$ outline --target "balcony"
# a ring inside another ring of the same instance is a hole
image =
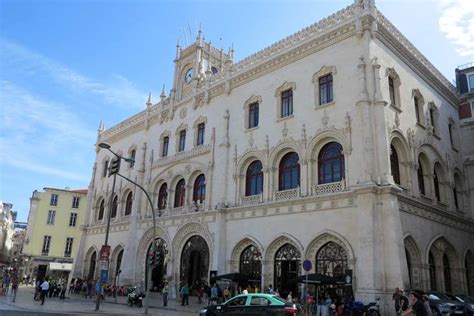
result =
[[[255,195],[241,197],[241,205],[251,205],[258,204],[263,202],[263,193]]]
[[[311,189],[311,194],[314,195],[322,195],[331,194],[343,191],[346,189],[345,183],[345,179],[340,180],[342,181],[323,184],[313,185]]]
[[[300,188],[298,187],[296,187],[298,188],[281,191],[279,191],[274,193],[274,201],[284,201],[294,199],[300,197]]]
[[[187,205],[180,207],[167,208],[162,210],[157,211],[159,217],[175,216],[180,215],[190,214],[198,212],[201,212],[206,210],[206,204],[204,203],[194,203],[194,201],[192,205]]]

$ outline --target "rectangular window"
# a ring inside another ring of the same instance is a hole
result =
[[[43,241],[42,251],[42,255],[48,256],[50,247],[51,240],[51,236],[49,236],[45,235]]]
[[[202,145],[204,143],[204,139],[205,125],[204,123],[200,123],[198,126],[197,137],[197,146]]]
[[[417,123],[421,123],[420,121],[419,106],[418,98],[416,97],[414,97],[414,104],[416,117]]]
[[[107,159],[104,163],[103,170],[103,177],[107,177],[108,169],[108,165],[109,161]]]
[[[474,91],[474,74],[470,74],[468,77],[469,83],[469,91]]]
[[[79,208],[79,205],[80,197],[73,197],[72,206],[72,208]]]
[[[51,197],[50,201],[50,205],[56,206],[58,201],[58,195],[56,194],[52,194]]]
[[[179,146],[178,151],[180,152],[184,151],[185,147],[186,131],[187,130],[182,130],[181,132],[180,130],[179,142]]]
[[[323,105],[329,103],[333,101],[333,79],[332,74],[329,74],[320,78],[319,79],[320,102],[320,105]]]
[[[389,83],[389,87],[390,99],[392,105],[396,105],[395,98],[395,91],[393,79],[390,76],[388,79]]]
[[[251,128],[258,127],[259,121],[259,105],[257,101],[256,103],[249,104],[249,121],[248,128]]]
[[[293,115],[293,96],[292,89],[288,89],[290,90],[283,91],[281,95],[281,118]]]
[[[436,134],[435,124],[434,115],[434,110],[432,109],[429,110],[430,116],[430,122],[433,129],[433,133]]]
[[[77,216],[79,214],[75,213],[71,213],[70,216],[69,226],[71,227],[75,227],[76,226]]]
[[[165,137],[163,138],[162,157],[166,157],[168,154],[169,138],[170,137]]]
[[[55,215],[56,211],[54,210],[50,210],[48,211],[47,224],[52,225],[54,225],[55,219]]]
[[[64,257],[71,257],[73,242],[73,238],[68,237],[66,241],[65,251],[64,252]]]
[[[135,162],[136,150],[132,150],[130,153],[130,158],[133,160],[129,162],[129,167],[132,168],[134,167]]]
[[[454,146],[452,131],[452,124],[448,124],[449,135],[450,139],[451,146]]]

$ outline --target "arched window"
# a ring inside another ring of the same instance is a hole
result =
[[[98,215],[98,220],[102,220],[104,216],[105,208],[105,202],[103,198],[100,203]]]
[[[297,293],[297,284],[291,281],[299,275],[301,267],[300,268],[301,255],[300,251],[294,246],[288,243],[286,243],[276,252],[274,260],[274,289],[282,289],[280,293],[284,298],[288,292],[286,291],[292,291],[293,293]]]
[[[251,279],[256,280],[261,280],[262,258],[261,254],[258,250],[254,245],[250,245],[241,253],[240,260],[240,273],[247,276],[251,277]]]
[[[344,176],[344,156],[342,152],[342,147],[339,143],[331,142],[325,145],[324,145],[319,154],[318,159],[318,166],[319,174],[318,183],[322,184],[341,181]]]
[[[95,251],[94,251],[90,259],[89,265],[89,269],[88,278],[89,280],[93,280],[95,275],[96,259],[97,255]]]
[[[299,159],[298,155],[294,152],[290,152],[285,155],[281,160],[279,166],[279,191],[289,190],[290,189],[294,189],[300,185],[300,178],[299,174],[300,172]]]
[[[394,146],[392,144],[390,147],[390,155],[391,171],[393,179],[396,184],[400,185],[400,177],[399,164],[399,160],[398,155]]]
[[[443,266],[444,278],[445,288],[445,292],[452,292],[451,281],[451,274],[450,269],[449,260],[446,254],[444,254],[443,257]]]
[[[116,266],[115,275],[116,277],[119,273],[121,266],[123,256],[124,252],[123,248],[119,253],[117,259]]]
[[[206,187],[205,178],[204,174],[200,174],[196,179],[194,183],[193,194],[193,201],[202,203],[205,199],[206,193]]]
[[[436,199],[439,201],[441,201],[440,190],[439,183],[439,179],[438,174],[435,167],[434,172],[433,180],[434,182],[434,187]]]
[[[437,289],[436,284],[436,269],[434,259],[432,254],[430,250],[429,255],[429,266],[430,284],[430,290],[435,290]]]
[[[161,210],[165,209],[166,207],[168,194],[167,190],[167,183],[165,183],[161,185],[158,196],[158,209]]]
[[[174,207],[180,207],[184,206],[185,198],[185,183],[184,179],[181,179],[177,184],[176,186],[175,195]]]
[[[348,261],[347,254],[346,250],[335,242],[330,241],[320,248],[316,255],[316,272],[325,275],[332,276],[336,276],[343,275],[347,269],[348,265]]]
[[[132,192],[129,192],[126,199],[125,210],[125,215],[130,215],[132,210],[133,199],[133,195]]]
[[[116,194],[114,198],[113,198],[111,214],[111,218],[115,218],[117,214],[118,204],[118,197]]]
[[[407,249],[405,247],[405,252],[406,256],[407,266],[409,278],[410,287],[411,289],[413,285],[412,270],[412,264],[411,257]]]
[[[424,195],[426,194],[425,191],[424,178],[422,165],[420,159],[418,159],[418,167],[417,174],[418,182],[418,186],[420,194]]]
[[[245,195],[250,196],[260,194],[263,190],[263,179],[262,164],[259,160],[255,160],[257,161],[252,162],[247,169],[246,176],[246,188]]]

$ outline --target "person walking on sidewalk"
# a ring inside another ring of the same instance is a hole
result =
[[[182,302],[181,306],[188,305],[189,305],[189,303],[188,301],[190,289],[189,290],[188,284],[186,284],[181,288]]]
[[[168,303],[168,294],[169,290],[168,283],[165,283],[162,291],[163,299],[163,306],[166,307]]]
[[[41,305],[43,305],[45,300],[45,298],[49,290],[49,284],[47,276],[41,284],[40,283],[41,293]]]

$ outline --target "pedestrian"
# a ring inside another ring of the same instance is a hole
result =
[[[402,312],[402,315],[406,315],[423,316],[427,316],[427,313],[426,308],[423,302],[422,297],[419,293],[415,292],[411,292],[410,296],[412,305],[406,311]]]
[[[168,303],[168,294],[169,290],[168,283],[165,283],[163,289],[162,288],[163,302],[163,306],[166,307]]]
[[[293,303],[292,292],[291,290],[287,296],[286,301],[289,303]]]
[[[422,298],[425,308],[427,312],[427,316],[433,316],[433,313],[429,304],[429,298],[425,293]]]
[[[267,291],[268,294],[274,294],[274,291],[271,284],[270,284]]]
[[[223,295],[224,295],[224,301],[226,301],[230,299],[231,295],[229,288],[230,287],[225,287]]]
[[[198,303],[201,304],[202,304],[202,299],[204,294],[204,290],[203,286],[199,285],[198,285],[197,289]]]
[[[189,300],[189,290],[190,292],[187,282],[181,289],[180,293],[182,296],[182,306],[187,305],[189,305],[188,298]]]
[[[215,305],[217,304],[218,292],[217,286],[215,283],[211,289],[211,293],[210,297],[211,305]]]
[[[400,313],[400,301],[401,295],[400,290],[397,286],[395,289],[395,291],[392,296],[392,299],[394,302],[396,314],[399,315]]]
[[[41,305],[43,305],[45,300],[45,298],[49,290],[49,284],[48,279],[46,276],[43,282],[42,282],[40,286],[41,290]]]
[[[8,295],[9,288],[10,284],[10,276],[7,272],[4,277],[4,285],[5,283],[4,291],[4,295]]]
[[[18,286],[19,281],[17,272],[15,270],[12,276],[11,283],[12,281],[12,296],[13,294],[12,302],[15,302],[16,298],[16,297]]]
[[[63,300],[65,299],[65,295],[67,288],[65,281],[61,286],[60,293],[60,297],[58,298]]]
[[[402,314],[409,309],[409,301],[406,295],[404,295],[404,291],[402,290],[400,290],[401,295],[400,298],[400,314]]]

